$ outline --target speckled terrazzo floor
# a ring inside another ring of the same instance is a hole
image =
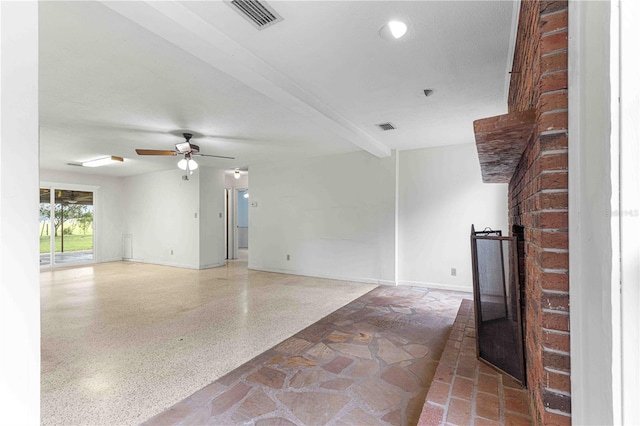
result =
[[[231,425],[236,424],[259,425],[412,425],[418,422],[427,392],[462,299],[465,295],[460,293],[401,287],[379,287],[349,304],[262,354],[145,423],[149,425],[179,424],[184,425]]]
[[[246,261],[232,261],[225,267],[199,271],[127,262],[98,264],[68,269],[41,272],[41,325],[42,329],[41,420],[44,425],[116,425],[137,424],[168,408],[268,349],[374,288],[372,285],[252,271],[246,271]]]

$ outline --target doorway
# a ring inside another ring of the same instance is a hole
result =
[[[248,188],[228,188],[225,190],[226,210],[226,220],[227,260],[233,260],[237,259],[248,260],[249,238],[249,193]]]
[[[84,190],[66,189],[54,187],[40,187],[39,221],[40,249],[40,266],[44,268],[57,266],[91,262],[94,262],[94,192],[90,190]]]
[[[249,243],[248,240],[248,231],[249,233],[248,223],[249,192],[247,188],[238,190],[237,205],[237,211],[238,221],[237,225],[238,233],[238,243],[239,257],[244,257],[243,254],[248,254]]]
[[[249,173],[247,169],[243,169],[225,170],[225,224],[226,260],[243,260],[248,262],[249,236]]]

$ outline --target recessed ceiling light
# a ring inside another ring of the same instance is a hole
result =
[[[384,25],[380,30],[379,33],[382,38],[389,40],[394,40],[398,39],[402,37],[406,34],[407,30],[407,26],[404,22],[393,20]]]
[[[407,26],[405,23],[398,21],[390,21],[388,24],[389,27],[392,35],[394,38],[398,39],[405,35],[407,31]]]

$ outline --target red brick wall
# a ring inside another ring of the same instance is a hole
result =
[[[539,2],[527,1],[522,1],[521,6],[518,25],[518,35],[515,46],[508,101],[509,112],[533,109],[536,105],[538,92],[539,64]]]
[[[566,1],[536,1],[524,0],[522,3],[509,97],[509,111],[518,111],[535,107],[537,111],[537,127],[524,152],[509,186],[509,212],[511,225],[524,226],[525,306],[525,326],[527,377],[533,416],[537,424],[571,424],[569,331],[568,244],[568,109],[567,86],[568,6]]]

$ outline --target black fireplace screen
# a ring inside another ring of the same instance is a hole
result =
[[[518,268],[517,238],[502,236],[501,231],[486,230],[476,232],[472,225],[471,239],[477,343],[477,357],[510,375],[524,385],[526,380],[524,360],[520,295]]]

